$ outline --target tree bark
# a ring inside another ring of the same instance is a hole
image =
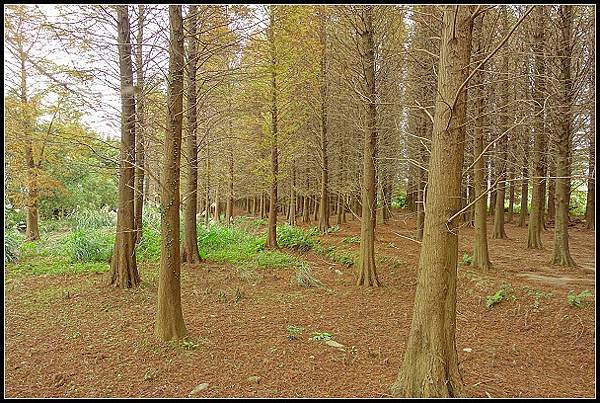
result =
[[[555,221],[554,244],[552,264],[571,267],[576,265],[570,254],[568,238],[570,183],[570,174],[569,153],[571,138],[572,124],[573,92],[571,76],[571,61],[572,55],[571,46],[573,14],[572,5],[560,5],[558,13],[560,17],[562,44],[559,48],[559,56],[561,71],[560,103],[558,110],[560,118],[557,132],[554,139],[555,143],[555,168],[556,172],[555,187]]]
[[[275,30],[275,17],[274,6],[271,5],[269,9],[270,13],[270,25],[268,31],[268,38],[270,47],[271,65],[271,136],[270,140],[271,154],[271,188],[269,204],[269,209],[268,232],[266,244],[267,249],[278,249],[276,231],[277,222],[278,160],[278,148],[277,139],[278,131],[277,88],[277,73],[276,69],[277,65],[274,28]]]
[[[187,153],[188,165],[186,189],[186,198],[183,205],[184,215],[184,223],[182,261],[187,263],[194,264],[201,262],[198,248],[196,215],[197,211],[198,165],[197,122],[196,93],[197,49],[196,33],[197,31],[197,6],[193,5],[189,7],[188,18],[188,31],[189,35],[188,44],[188,75],[187,98],[187,133],[185,145]]]
[[[474,6],[443,6],[443,28],[441,40],[438,74],[438,89],[435,108],[426,207],[425,227],[419,262],[417,286],[409,339],[397,380],[392,388],[392,395],[406,397],[459,397],[462,389],[462,381],[459,369],[455,338],[456,308],[456,286],[458,251],[458,232],[459,220],[455,217],[460,209],[461,182],[464,153],[466,107],[467,95],[465,82],[468,78],[473,23],[472,14]]]
[[[327,40],[325,7],[322,7],[319,14],[320,22],[320,27],[319,36],[321,53],[320,62],[320,93],[321,97],[320,114],[321,121],[320,140],[320,151],[322,159],[320,204],[319,225],[319,229],[321,233],[326,233],[330,225],[329,218],[330,220],[328,182],[328,139],[327,128],[328,124],[327,117],[327,102],[328,98],[327,89]]]
[[[544,179],[545,174],[544,169],[544,155],[546,146],[545,135],[545,121],[540,109],[544,108],[545,100],[545,61],[544,52],[545,30],[545,17],[544,6],[536,6],[535,13],[535,26],[533,49],[535,61],[535,69],[533,97],[535,106],[534,110],[536,114],[534,130],[534,137],[533,162],[534,172],[531,207],[531,214],[529,218],[527,249],[542,249],[543,247],[541,236],[544,198]]]
[[[142,221],[144,200],[145,152],[144,148],[145,136],[143,135],[145,128],[145,90],[143,69],[142,49],[145,5],[138,5],[138,21],[135,56],[136,60],[136,76],[137,80],[136,93],[136,105],[137,127],[135,135],[135,181],[134,218],[135,244],[139,243],[142,235]]]
[[[487,269],[491,268],[488,250],[486,201],[486,197],[482,196],[487,190],[487,186],[485,182],[485,159],[483,153],[484,128],[486,123],[484,91],[481,86],[484,81],[484,69],[475,73],[473,77],[474,99],[476,119],[474,127],[473,156],[475,162],[473,166],[473,187],[476,201],[474,205],[474,214],[475,236],[473,247],[473,253],[472,266]],[[474,50],[476,55],[481,59],[483,50],[482,47],[483,25],[484,13],[474,23]]]
[[[130,288],[137,287],[141,280],[137,269],[135,251],[134,194],[134,177],[136,116],[131,55],[130,25],[128,11],[128,6],[119,5],[117,9],[117,20],[119,57],[121,106],[121,135],[119,189],[116,238],[112,256],[110,262],[111,284],[119,288]]]
[[[374,42],[373,21],[373,6],[363,6],[360,18],[359,45],[362,62],[364,69],[366,89],[369,99],[366,109],[366,122],[363,157],[363,174],[361,236],[357,286],[381,286],[380,282],[377,276],[375,262],[375,251],[374,247],[375,239],[376,211],[376,174],[375,169],[377,150],[377,115],[376,100]]]
[[[168,107],[161,195],[161,247],[160,270],[158,288],[158,303],[156,327],[156,334],[164,341],[182,339],[187,333],[183,317],[181,302],[180,277],[180,228],[179,215],[180,193],[180,164],[182,129],[183,96],[184,56],[184,36],[182,12],[182,5],[169,5],[170,34],[168,89]]]

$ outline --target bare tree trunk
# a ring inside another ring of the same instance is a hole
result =
[[[359,41],[360,53],[365,74],[365,81],[369,102],[366,106],[367,117],[364,141],[363,164],[362,216],[360,249],[357,284],[359,286],[381,286],[380,282],[377,276],[375,262],[375,250],[374,246],[375,240],[376,210],[376,174],[375,169],[377,150],[377,120],[375,74],[374,40],[373,23],[373,6],[363,6],[359,17],[360,21]]]
[[[590,143],[589,148],[588,171],[588,176],[586,210],[586,229],[595,229],[595,106],[592,106],[592,110],[590,114],[590,118],[589,139]]]
[[[474,160],[473,173],[473,187],[476,201],[474,207],[475,238],[473,245],[473,258],[472,262],[473,266],[485,269],[491,268],[491,264],[488,251],[486,197],[482,196],[487,190],[487,186],[485,182],[485,165],[483,151],[483,147],[485,120],[485,97],[481,85],[484,81],[484,70],[475,73],[473,77],[473,89],[475,101],[475,113],[477,117],[474,126],[473,155]],[[484,13],[474,23],[474,47],[475,53],[480,59],[482,56],[482,37]]]
[[[497,143],[499,150],[497,151],[499,158],[499,168],[498,175],[499,179],[497,187],[493,239],[502,239],[507,238],[505,231],[505,212],[504,208],[506,184],[508,151],[507,153],[508,141],[507,137],[505,134]],[[509,106],[510,100],[508,83],[502,87],[502,102],[503,106],[501,114],[501,132],[508,130],[510,125],[509,114]],[[504,48],[502,62],[502,77],[508,80],[509,74],[509,50]],[[503,36],[507,35],[509,31],[507,10],[507,6],[502,6],[500,11],[503,28]]]
[[[270,141],[271,151],[271,164],[272,174],[269,212],[268,233],[267,237],[266,248],[271,249],[278,249],[276,232],[277,220],[278,160],[278,147],[277,140],[278,130],[277,89],[277,79],[276,68],[277,64],[274,33],[275,18],[274,7],[271,5],[269,9],[270,15],[270,25],[268,31],[268,38],[270,46],[271,60],[271,137]]]
[[[545,17],[544,6],[536,6],[535,12],[536,22],[534,37],[533,49],[535,60],[535,82],[533,94],[536,115],[534,131],[535,130],[533,157],[533,162],[534,172],[531,207],[531,214],[529,220],[527,249],[542,249],[543,247],[541,238],[545,182],[543,179],[545,175],[544,170],[544,154],[546,146],[544,127],[545,125],[544,118],[541,111],[545,102],[545,63],[543,51],[545,38]]]
[[[143,33],[145,5],[138,5],[138,14],[135,59],[136,57],[136,79],[137,77],[136,100],[137,126],[135,140],[135,177],[134,222],[135,238],[134,240],[136,244],[140,241],[142,234],[142,220],[144,200],[144,182],[145,152],[144,148],[145,140],[143,133],[145,129],[145,89],[144,82],[142,53]]]
[[[161,247],[160,270],[158,288],[158,303],[156,327],[156,334],[164,341],[183,338],[187,332],[182,314],[180,282],[180,224],[179,220],[180,188],[180,160],[182,129],[183,94],[184,58],[184,37],[182,11],[182,6],[169,5],[170,33],[168,91],[168,109],[163,170],[161,196]]]
[[[573,14],[572,5],[560,5],[559,11],[562,39],[562,44],[559,48],[561,71],[561,84],[559,112],[559,129],[555,136],[555,163],[556,177],[555,182],[556,186],[555,193],[555,223],[554,244],[552,264],[571,267],[576,265],[570,254],[568,238],[570,179],[569,151],[571,143],[573,96],[573,84],[571,78],[571,67],[572,49],[571,45]]]
[[[117,228],[115,243],[110,263],[111,284],[119,288],[128,288],[137,287],[141,280],[137,269],[135,253],[134,194],[135,131],[136,119],[131,52],[130,27],[128,11],[128,5],[117,7],[118,48],[119,52],[119,62],[121,82],[120,88],[122,109],[121,118],[121,136],[119,190],[119,206],[117,216]]]
[[[26,212],[26,241],[40,240],[38,217],[38,199],[39,195],[37,173],[37,168],[33,154],[32,125],[32,119],[29,106],[28,106],[26,65],[25,63],[27,56],[24,50],[21,42],[19,43],[20,63],[20,70],[21,88],[20,99],[22,106],[22,113],[24,134],[28,140],[25,147],[25,157],[27,169],[27,180],[25,206]]]
[[[461,182],[464,151],[466,107],[467,96],[465,83],[468,77],[473,23],[472,14],[474,6],[453,6],[443,6],[443,29],[441,41],[438,74],[438,93],[436,99],[426,205],[425,229],[420,254],[416,295],[409,338],[398,377],[392,388],[392,395],[406,397],[455,397],[461,395],[462,381],[459,369],[455,338],[456,310],[456,286],[458,251],[458,225],[457,214],[460,208]]]
[[[197,97],[196,93],[197,47],[196,35],[197,31],[197,6],[191,5],[188,14],[189,33],[188,46],[188,77],[187,100],[187,130],[188,134],[185,142],[188,162],[188,167],[186,189],[186,197],[183,208],[184,212],[184,233],[183,248],[181,260],[188,263],[195,264],[199,263],[201,260],[198,249],[197,233],[196,226],[198,173],[197,114],[196,103]]]
[[[325,233],[330,226],[329,218],[330,218],[329,204],[328,179],[328,150],[327,127],[328,123],[327,118],[327,102],[328,98],[327,89],[327,47],[326,16],[323,6],[320,11],[320,27],[319,36],[321,52],[320,65],[320,76],[321,114],[320,149],[322,160],[321,183],[321,196],[319,222],[319,229],[321,233]]]

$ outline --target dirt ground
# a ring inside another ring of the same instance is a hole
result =
[[[300,255],[311,263],[314,274],[326,287],[305,289],[291,281],[296,269],[270,269],[241,272],[233,266],[209,263],[183,268],[182,290],[183,312],[191,340],[183,344],[159,342],[153,334],[156,304],[156,270],[141,264],[142,288],[124,291],[108,287],[108,274],[21,277],[5,282],[5,395],[11,397],[187,397],[198,384],[207,383],[208,387],[191,397],[389,397],[390,387],[397,375],[409,332],[415,288],[419,244],[396,235],[414,236],[414,218],[398,212],[394,220],[377,228],[378,271],[384,287],[367,289],[354,286],[354,271],[312,252]],[[526,250],[527,229],[506,224],[507,240],[489,240],[490,258],[495,268],[486,272],[463,264],[459,265],[457,332],[457,346],[467,397],[595,397],[595,261],[594,232],[576,226],[570,230],[571,253],[580,268],[564,269],[548,266],[552,251],[553,229],[544,232],[544,251]],[[359,222],[352,221],[341,226],[341,231],[320,237],[323,242],[356,251],[358,244],[342,243],[343,238],[359,234]],[[582,309],[567,305],[568,290],[581,291],[588,288],[594,295]],[[489,309],[484,306],[485,296],[494,294],[504,284],[511,284],[512,296]],[[473,228],[463,228],[460,232],[459,258],[471,250]],[[313,332],[329,332],[343,349],[309,339]],[[291,325],[305,328],[299,339],[289,339],[287,327]]]

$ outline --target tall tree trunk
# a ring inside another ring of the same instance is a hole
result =
[[[269,212],[268,232],[266,244],[266,248],[271,249],[278,249],[276,232],[277,220],[278,162],[278,147],[277,140],[278,130],[277,89],[277,75],[276,68],[277,64],[274,32],[275,24],[275,18],[274,5],[269,6],[270,18],[270,25],[268,31],[268,38],[270,47],[271,65],[271,136],[270,140],[271,154],[271,186]]]
[[[188,18],[188,31],[189,35],[188,44],[188,75],[187,98],[187,133],[185,145],[187,153],[188,165],[186,189],[186,198],[183,205],[184,215],[184,223],[182,261],[193,264],[198,264],[201,260],[198,249],[196,216],[197,212],[198,163],[197,158],[198,154],[196,92],[197,48],[196,34],[197,32],[197,6],[193,5],[189,7]]]
[[[505,212],[504,208],[507,172],[508,146],[508,138],[506,134],[498,141],[499,168],[498,175],[499,179],[497,187],[493,239],[502,239],[507,238],[505,231]],[[507,80],[506,84],[502,86],[502,103],[503,105],[500,119],[501,121],[501,132],[503,133],[509,129],[510,123],[509,117],[510,109],[509,84],[508,86],[509,70],[509,49],[504,49],[502,61],[502,77]],[[509,33],[507,6],[502,6],[500,11],[503,28],[503,36]]]
[[[136,77],[137,81],[136,92],[136,103],[137,125],[135,136],[135,180],[134,219],[135,241],[136,244],[140,241],[142,233],[142,220],[144,200],[144,184],[145,152],[144,148],[145,142],[145,136],[143,135],[145,128],[145,90],[143,69],[142,49],[145,5],[138,5],[138,14],[135,59],[136,57]]]
[[[364,67],[365,81],[369,101],[366,107],[366,124],[364,141],[363,164],[362,212],[360,249],[357,284],[359,286],[381,286],[380,282],[377,276],[375,262],[375,251],[376,199],[376,174],[375,169],[377,150],[377,111],[376,100],[374,43],[373,20],[373,6],[363,6],[360,18],[359,44],[362,63]]]
[[[595,106],[592,106],[592,110],[590,114],[589,143],[588,176],[587,190],[586,213],[585,215],[586,219],[586,228],[591,229],[595,229]]]
[[[32,118],[28,104],[27,87],[26,63],[27,55],[24,50],[21,42],[19,43],[20,63],[20,78],[21,82],[20,89],[20,99],[22,107],[23,128],[25,137],[28,138],[25,148],[25,157],[27,169],[27,180],[25,204],[26,214],[26,241],[40,240],[38,217],[38,199],[39,195],[37,173],[36,165],[34,157],[32,133],[33,129]]]
[[[535,61],[535,82],[533,94],[536,115],[534,128],[535,132],[534,138],[533,161],[534,177],[532,181],[533,185],[531,207],[531,214],[529,218],[527,249],[542,249],[543,247],[541,236],[544,198],[544,155],[546,147],[545,135],[545,123],[543,115],[541,111],[545,102],[545,67],[544,52],[545,30],[545,14],[544,10],[545,6],[536,6],[535,13],[535,26],[533,49]]]
[[[554,162],[551,157],[548,161],[548,178],[547,180],[548,186],[547,209],[545,223],[550,222],[554,220],[556,214],[555,207],[556,199],[555,201],[556,181],[555,179],[556,175],[556,168]]]
[[[119,62],[121,82],[120,90],[122,110],[121,117],[121,135],[119,188],[119,206],[117,216],[117,226],[115,243],[110,263],[111,284],[119,288],[128,288],[137,287],[141,280],[137,269],[135,253],[134,194],[135,131],[136,119],[131,52],[130,27],[128,11],[128,6],[119,5],[117,9],[117,17]]]
[[[327,127],[328,123],[327,118],[327,103],[328,99],[327,88],[327,39],[325,6],[320,9],[320,27],[319,36],[321,52],[320,65],[320,93],[321,97],[320,114],[321,121],[320,140],[320,151],[322,159],[320,204],[319,225],[319,229],[321,233],[325,233],[330,226],[329,218],[330,218],[329,204],[328,179],[328,140]]]
[[[488,251],[486,197],[482,195],[487,192],[487,186],[485,182],[485,165],[483,152],[484,128],[486,123],[484,91],[481,86],[484,81],[484,69],[475,73],[473,77],[473,88],[475,103],[475,113],[477,117],[474,126],[473,155],[474,160],[473,171],[473,186],[475,199],[474,210],[475,237],[473,245],[473,258],[472,262],[473,266],[485,269],[491,268],[491,264]],[[484,13],[474,21],[474,50],[478,58],[483,58],[483,50],[482,37]]]
[[[289,214],[288,223],[291,225],[296,225],[296,204],[295,181],[295,168],[292,164],[292,176],[290,186],[290,195]]]
[[[158,303],[156,327],[156,334],[164,341],[182,339],[187,333],[183,317],[181,303],[180,276],[180,228],[179,215],[180,193],[180,159],[182,132],[184,58],[184,37],[182,11],[182,5],[169,5],[170,34],[168,89],[168,108],[161,195],[161,246],[160,269],[158,289]]]
[[[450,397],[461,396],[462,385],[455,340],[456,306],[456,285],[458,254],[458,221],[456,216],[460,208],[461,182],[464,151],[466,107],[467,96],[465,83],[468,76],[473,23],[472,14],[474,6],[443,6],[443,28],[440,47],[437,94],[435,109],[426,206],[425,228],[419,261],[417,286],[410,333],[402,365],[392,391],[395,396],[410,397]]]
[[[555,222],[554,245],[552,264],[571,267],[576,265],[570,254],[568,239],[570,180],[569,150],[571,146],[573,95],[573,86],[571,78],[571,62],[572,54],[571,47],[572,39],[573,5],[560,5],[558,14],[560,15],[562,44],[559,48],[559,56],[561,72],[560,104],[558,108],[559,116],[559,129],[555,136],[555,168],[556,172],[555,187]]]

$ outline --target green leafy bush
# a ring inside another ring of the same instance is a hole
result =
[[[76,210],[68,216],[67,219],[71,226],[74,230],[91,229],[95,229],[114,226],[111,217],[108,212],[100,210]]]
[[[7,263],[15,262],[19,259],[20,253],[20,248],[24,238],[23,236],[14,231],[5,232],[4,239],[4,262]]]
[[[486,296],[485,305],[487,309],[489,309],[494,305],[495,305],[499,303],[507,297],[512,292],[512,288],[508,285],[503,285],[495,294]]]
[[[298,227],[287,224],[284,224],[277,227],[277,242],[280,247],[295,249],[301,251],[307,251],[313,248],[315,241],[313,237],[309,232]]]
[[[402,208],[406,206],[407,200],[407,195],[405,194],[401,194],[394,197],[393,196],[392,202],[391,204],[392,208]]]
[[[578,308],[585,306],[585,299],[592,296],[593,294],[587,289],[581,292],[582,293],[576,294],[574,290],[569,291],[568,295],[567,296],[567,303],[572,306]]]
[[[115,235],[99,229],[80,229],[65,236],[61,242],[64,248],[65,254],[70,258],[72,262],[107,262],[111,256],[115,240]]]
[[[136,259],[139,261],[154,261],[160,259],[161,242],[161,238],[160,227],[158,230],[150,227],[147,225],[143,225],[142,230],[142,235],[138,244],[136,248]]]

